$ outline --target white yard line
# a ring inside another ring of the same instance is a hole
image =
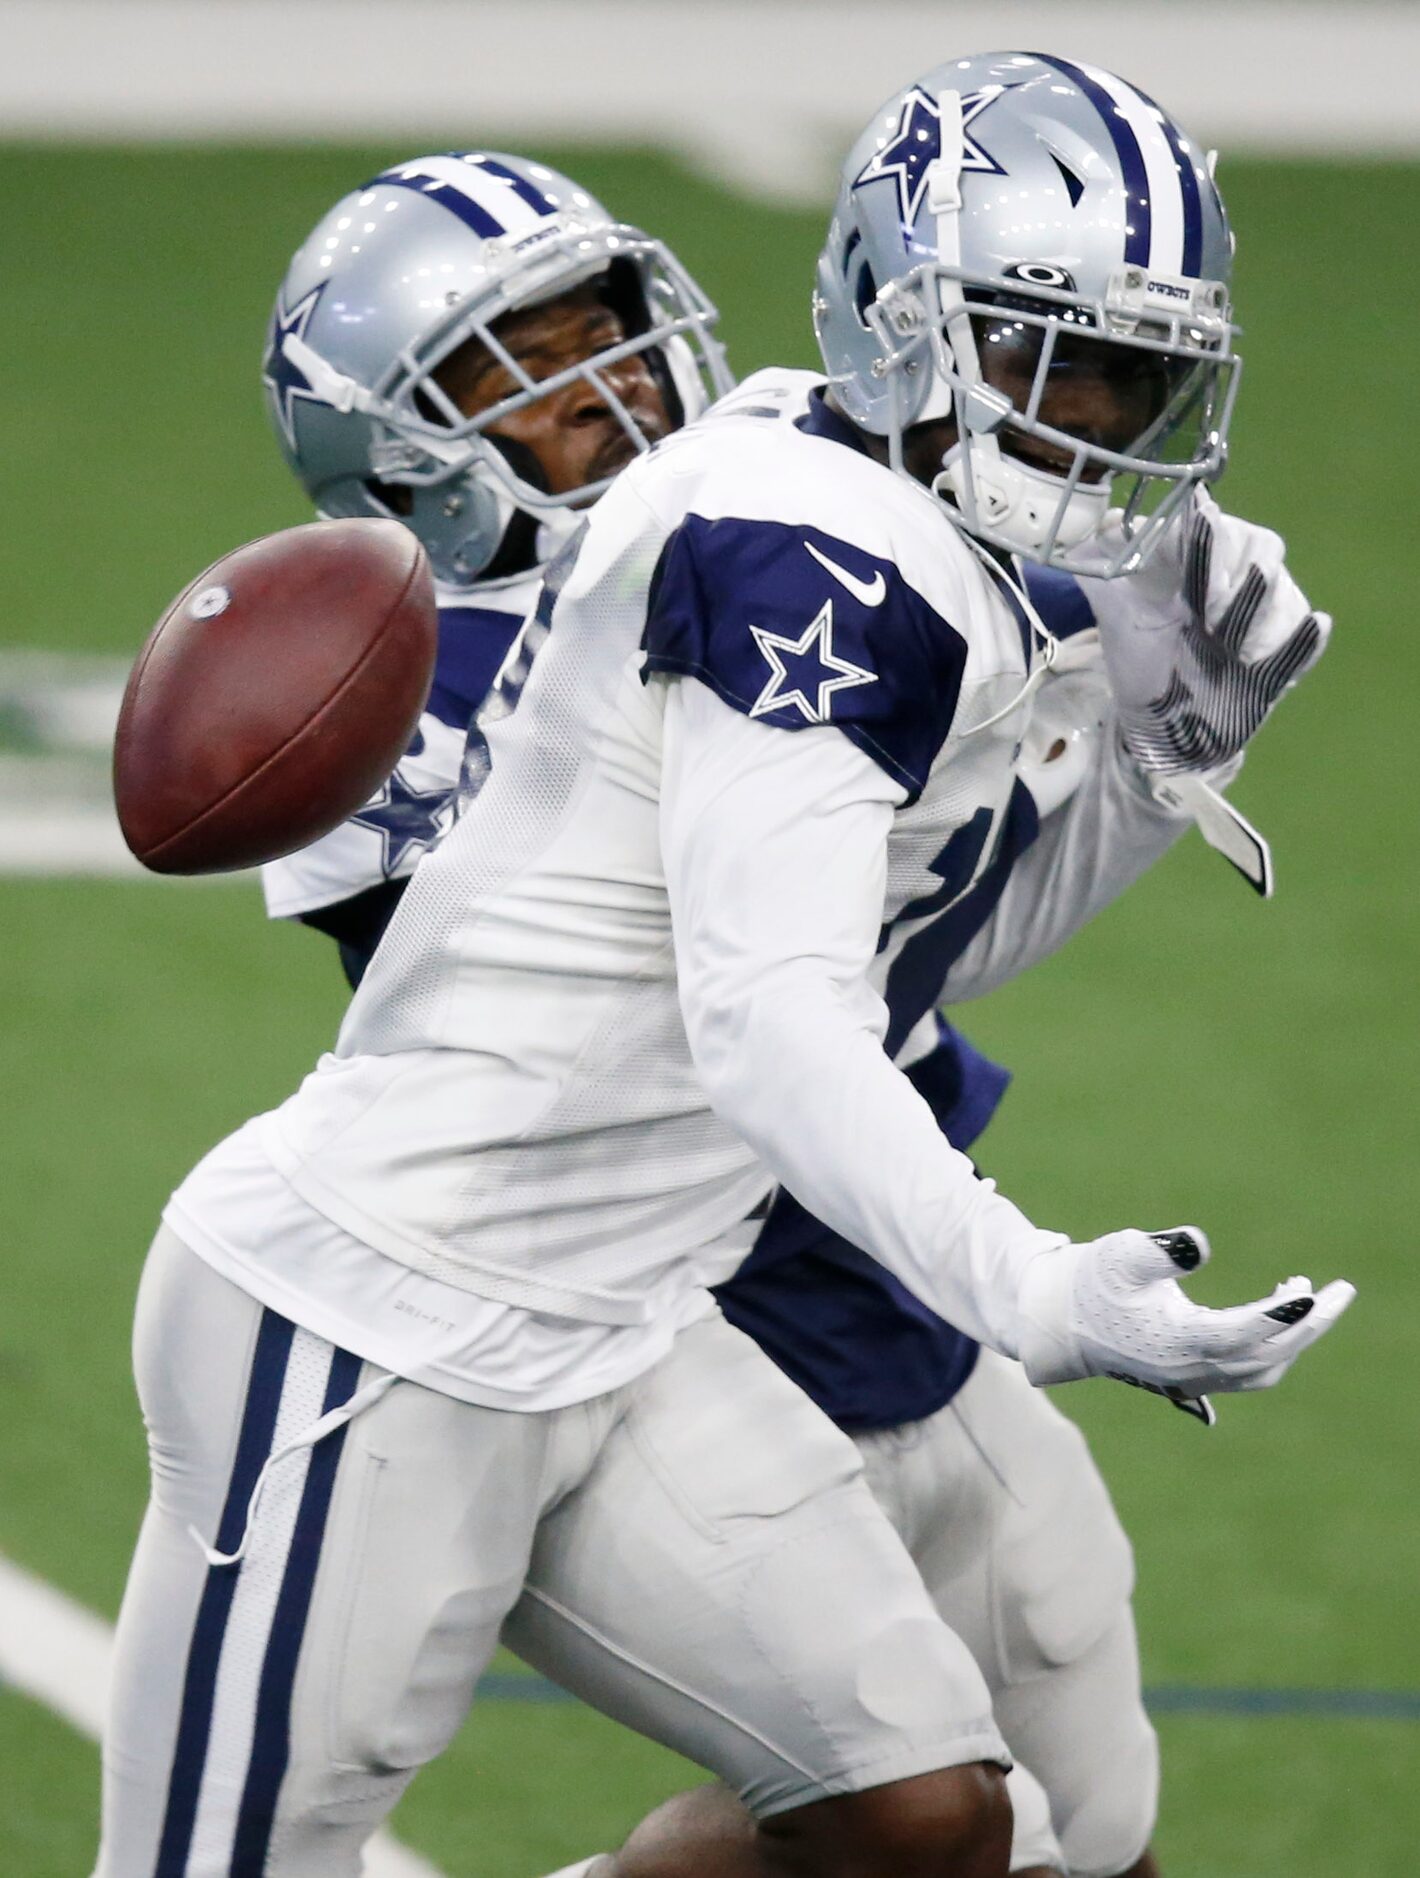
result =
[[[0,650],[0,876],[75,876],[151,881],[161,878],[145,871],[126,849],[112,799],[110,754],[128,663],[105,655],[61,654],[21,648]],[[229,882],[246,874],[204,877]]]
[[[143,868],[126,848],[104,780],[79,788],[72,787],[63,765],[46,758],[0,758],[0,877],[109,878],[180,886],[250,884],[258,877],[248,870],[193,877],[159,876]],[[24,765],[26,785],[21,790],[9,786],[14,769]]]
[[[6,1559],[0,1556],[0,1679],[54,1712],[80,1733],[93,1740],[100,1738],[111,1668],[113,1632],[105,1621]]]
[[[113,1631],[103,1619],[74,1602],[54,1587],[0,1555],[0,1683],[7,1684],[54,1712],[85,1737],[97,1741],[102,1729],[113,1655]],[[373,1838],[366,1855],[365,1878],[443,1878],[437,1867],[384,1832]]]
[[[49,801],[41,807],[31,807],[0,792],[0,875],[152,879],[126,849],[111,804],[99,800]]]

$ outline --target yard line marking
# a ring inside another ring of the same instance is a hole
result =
[[[106,1621],[67,1599],[61,1592],[0,1556],[0,1678],[53,1711],[84,1736],[97,1740],[101,1734],[111,1667],[113,1635]]]
[[[0,1555],[0,1683],[8,1684],[61,1717],[83,1736],[97,1741],[101,1734],[112,1667],[113,1631],[106,1621],[67,1597],[55,1587]],[[365,1878],[444,1878],[437,1867],[383,1831],[373,1837],[366,1851]]]
[[[1224,1713],[1261,1716],[1320,1716],[1409,1721],[1420,1721],[1420,1691],[1306,1688],[1206,1688],[1164,1685],[1144,1691],[1147,1705],[1154,1713]]]

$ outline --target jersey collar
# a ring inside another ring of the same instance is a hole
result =
[[[1037,648],[1044,652],[1047,666],[1053,661],[1055,638],[1040,616],[1027,589],[1020,564],[1016,558],[988,544],[977,542],[962,526],[958,517],[951,516],[962,536],[987,571],[1015,619],[1028,671],[1034,666]],[[863,455],[869,455],[859,429],[827,404],[824,385],[811,390],[805,412],[794,423],[802,432],[844,445]]]
[[[860,432],[848,420],[830,408],[826,400],[824,387],[816,387],[809,395],[808,406],[804,414],[795,420],[795,426],[805,433],[844,445],[863,455],[868,454]]]

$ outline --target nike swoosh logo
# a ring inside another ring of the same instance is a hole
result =
[[[865,582],[852,574],[831,559],[810,542],[805,541],[806,550],[855,598],[865,607],[875,608],[883,602],[887,591],[885,578],[881,570],[875,572],[872,582]]]

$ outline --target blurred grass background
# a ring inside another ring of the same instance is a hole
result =
[[[1089,1384],[1061,1398],[1087,1427],[1137,1545],[1146,1676],[1154,1684],[1420,1689],[1413,1583],[1420,1406],[1407,1381],[1420,1287],[1409,1239],[1417,1212],[1413,720],[1420,685],[1413,463],[1420,399],[1409,356],[1420,167],[1225,161],[1221,177],[1239,233],[1237,297],[1247,358],[1225,503],[1284,532],[1298,579],[1338,620],[1326,665],[1279,713],[1233,794],[1274,841],[1280,897],[1264,906],[1194,837],[1058,959],[961,1016],[974,1038],[1017,1069],[1017,1084],[983,1147],[983,1161],[1039,1220],[1083,1236],[1122,1223],[1205,1225],[1218,1255],[1195,1288],[1211,1302],[1253,1293],[1290,1271],[1355,1279],[1362,1294],[1345,1324],[1273,1398],[1227,1401],[1214,1434],[1134,1393]],[[250,887],[4,879],[0,910],[11,987],[0,1014],[6,1108],[0,1373],[0,1549],[111,1616],[146,1491],[141,1433],[128,1375],[127,1325],[139,1266],[164,1196],[196,1156],[243,1117],[283,1096],[331,1036],[344,1000],[333,957],[314,933],[268,926]],[[128,654],[189,575],[238,541],[305,518],[266,429],[257,380],[264,320],[287,256],[329,202],[407,149],[132,150],[0,147],[7,249],[0,379],[8,448],[0,452],[0,644]],[[1409,1874],[1420,1825],[1416,1723],[1165,1715],[1165,1803],[1159,1842],[1172,1878],[1326,1878]],[[687,1778],[674,1759],[572,1706],[484,1704],[452,1754],[417,1782],[395,1825],[456,1878],[522,1878],[613,1841],[645,1806]],[[806,301],[823,218],[746,203],[656,154],[541,150],[629,218],[664,234],[720,305],[735,367],[814,363]],[[97,1789],[95,1753],[44,1713],[0,1689],[0,1870],[27,1878],[73,1878],[92,1856]]]

